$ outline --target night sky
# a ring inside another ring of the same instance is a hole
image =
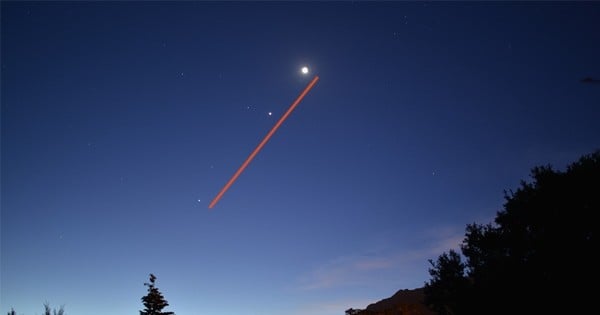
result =
[[[550,164],[559,169],[600,147],[600,85],[581,82],[583,77],[600,78],[600,3],[362,3],[358,2],[264,3],[151,2],[1,3],[1,313],[14,307],[18,314],[41,314],[46,300],[53,308],[64,304],[67,315],[138,314],[149,273],[156,274],[158,287],[176,314],[340,315],[349,307],[362,308],[399,290],[421,287],[429,278],[427,261],[460,244],[466,223],[489,223],[503,204],[503,190],[515,189],[535,165]],[[211,200],[314,76],[321,79],[214,208],[207,209]],[[304,65],[311,69],[307,76],[299,71]]]

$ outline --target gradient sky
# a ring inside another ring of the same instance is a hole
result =
[[[270,3],[143,2],[9,3],[1,2],[1,313],[14,307],[18,314],[41,314],[45,300],[55,307],[64,304],[68,315],[139,314],[149,272],[158,275],[157,285],[176,314],[341,315],[349,307],[362,308],[401,289],[421,287],[428,279],[427,262],[461,241],[466,223],[491,221],[503,203],[503,190],[516,188],[534,166],[549,163],[559,168],[600,147],[600,86],[580,82],[585,76],[600,78],[600,3],[362,3],[358,2]],[[319,82],[216,206],[208,211],[207,205],[314,75],[320,75]],[[304,64],[312,70],[307,77],[299,72]]]

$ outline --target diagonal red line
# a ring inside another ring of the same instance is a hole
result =
[[[280,118],[267,134],[253,151],[246,159],[243,163],[216,196],[211,202],[207,208],[212,209],[230,187],[236,180],[262,148],[268,142],[272,136],[298,105],[306,95],[313,87],[319,79],[319,77],[315,76],[302,92],[291,105],[281,118]]]

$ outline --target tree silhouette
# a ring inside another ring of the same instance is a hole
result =
[[[140,315],[176,315],[172,312],[161,312],[165,307],[169,305],[165,299],[160,291],[155,286],[156,277],[152,274],[150,274],[150,283],[144,283],[144,285],[148,287],[148,294],[142,297],[141,299],[145,307],[144,311],[140,311]]]
[[[64,315],[64,306],[61,306],[58,311],[55,308],[52,313],[50,308],[49,303],[46,302],[44,305],[44,315]]]
[[[425,299],[424,301],[426,305],[432,305],[432,309],[440,315],[463,314],[467,312],[465,308],[468,289],[469,284],[465,274],[465,265],[462,261],[460,256],[455,250],[451,250],[447,253],[443,253],[436,262],[429,261],[433,268],[428,271],[432,277],[431,282],[426,284],[424,289]]]
[[[64,315],[64,306],[61,306],[58,311],[56,309],[52,310],[50,307],[48,302],[44,303],[44,315],[50,315],[54,314],[55,315]],[[16,312],[13,307],[7,314],[10,315],[16,315]]]
[[[523,182],[516,192],[505,192],[505,202],[503,210],[499,211],[493,224],[480,225],[474,223],[467,226],[461,250],[466,260],[461,275],[461,258],[458,253],[441,255],[430,271],[432,278],[426,285],[426,301],[434,309],[443,314],[499,314],[590,313],[595,312],[595,291],[587,288],[598,284],[600,277],[594,256],[598,249],[598,225],[594,217],[600,210],[600,151],[581,157],[578,161],[568,166],[565,172],[553,170],[551,166],[536,167],[531,171],[532,183]]]

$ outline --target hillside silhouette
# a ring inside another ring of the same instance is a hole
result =
[[[435,313],[424,304],[424,288],[411,289],[405,289],[397,291],[393,296],[368,305],[365,310],[358,310],[350,309],[346,311],[346,315],[435,315]]]

